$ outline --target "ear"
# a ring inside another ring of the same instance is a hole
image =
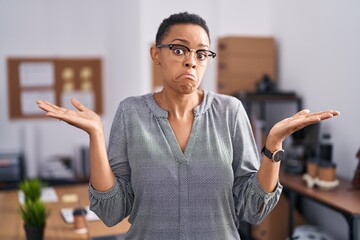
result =
[[[160,61],[159,57],[160,59],[159,53],[159,49],[155,47],[157,46],[153,45],[152,45],[150,49],[150,54],[152,59],[154,63],[154,64],[159,65],[160,65]]]

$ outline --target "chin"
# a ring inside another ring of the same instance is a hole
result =
[[[184,84],[180,86],[180,91],[185,94],[190,94],[196,91],[197,89],[197,87],[193,85],[189,84]]]

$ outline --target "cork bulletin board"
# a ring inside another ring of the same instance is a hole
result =
[[[39,99],[48,101],[60,106],[71,109],[75,108],[71,104],[70,99],[75,98],[97,113],[102,115],[102,64],[100,58],[8,58],[7,62],[8,72],[8,87],[9,107],[8,105],[10,119],[44,118],[44,112],[36,106],[35,101]]]

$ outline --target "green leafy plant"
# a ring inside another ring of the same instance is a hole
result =
[[[34,227],[38,226],[42,226],[44,225],[49,214],[49,212],[47,209],[46,205],[38,199],[37,199],[33,201],[28,199],[23,206],[20,206],[21,215],[24,222],[25,226],[30,226]]]
[[[41,198],[41,190],[43,185],[40,179],[27,179],[20,183],[19,188],[19,189],[23,191],[25,197],[25,201],[29,200],[34,201]]]

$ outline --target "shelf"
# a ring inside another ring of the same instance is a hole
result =
[[[242,101],[243,104],[248,115],[251,116],[252,114],[252,104],[260,104],[260,120],[266,120],[266,105],[268,104],[282,102],[293,102],[297,105],[297,109],[299,112],[302,108],[302,99],[293,92],[281,92],[270,94],[247,93],[245,93],[241,92],[234,95],[237,98]]]

